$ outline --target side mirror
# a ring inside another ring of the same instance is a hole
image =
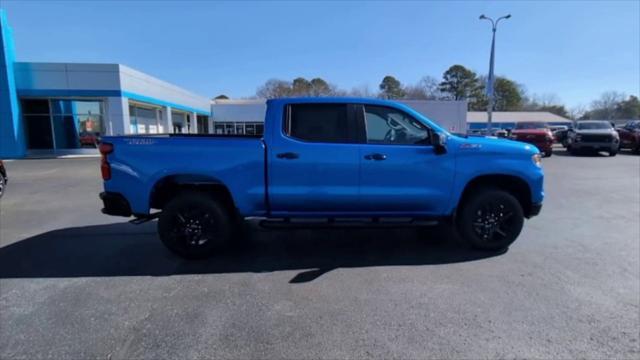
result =
[[[430,131],[430,142],[431,144],[434,148],[435,153],[439,155],[442,154],[446,153],[446,135],[440,134],[434,131]]]

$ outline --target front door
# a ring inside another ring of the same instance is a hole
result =
[[[429,134],[431,130],[424,124],[403,111],[389,107],[364,105],[358,113],[364,122],[366,134],[366,143],[360,146],[361,171],[360,200],[362,210],[393,214],[412,214],[433,215],[442,214],[448,204],[453,182],[454,163],[448,154],[437,154],[429,143]]]
[[[319,214],[335,215],[355,211],[358,207],[359,163],[359,146],[354,139],[355,133],[354,129],[353,106],[341,103],[294,103],[286,106],[284,110],[284,127],[278,131],[268,149],[269,170],[268,175],[269,200],[272,213],[277,216]]]

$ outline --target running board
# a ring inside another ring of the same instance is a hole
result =
[[[162,212],[157,212],[152,214],[141,216],[137,216],[133,219],[128,222],[134,225],[139,225],[155,219],[159,217],[161,213]]]
[[[389,228],[434,226],[440,223],[436,220],[431,219],[391,218],[327,218],[319,219],[297,218],[281,218],[279,219],[266,219],[259,222],[260,226],[266,228],[273,228],[277,229],[282,228],[365,228],[380,227]]]

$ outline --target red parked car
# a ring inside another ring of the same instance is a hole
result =
[[[511,139],[532,144],[536,146],[540,150],[544,157],[548,157],[552,155],[552,149],[554,138],[550,128],[546,122],[521,122],[516,124],[515,128],[511,131]]]
[[[623,127],[616,129],[620,137],[620,148],[625,148],[630,149],[636,153],[640,153],[640,120],[635,120],[627,122]]]

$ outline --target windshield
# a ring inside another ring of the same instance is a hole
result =
[[[577,129],[582,130],[587,130],[606,129],[611,129],[611,124],[607,122],[582,122],[577,124]]]
[[[640,129],[640,121],[634,121],[627,123],[628,124],[624,127],[631,129]]]
[[[522,122],[517,124],[516,124],[515,128],[516,130],[523,129],[547,129],[548,127],[547,123],[541,122]]]

